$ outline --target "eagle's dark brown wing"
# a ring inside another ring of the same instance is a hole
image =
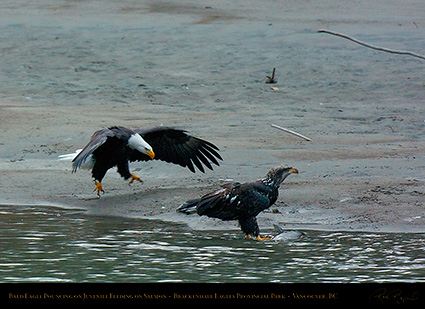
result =
[[[241,184],[236,182],[234,183],[230,183],[223,185],[221,189],[215,191],[205,195],[200,199],[197,205],[197,212],[200,216],[204,215],[210,217],[218,218],[224,220],[234,220],[238,218],[238,214],[234,206],[238,203],[233,203],[238,196],[239,196]]]
[[[108,137],[113,137],[116,135],[115,134],[112,130],[108,129],[101,129],[103,130],[96,131],[92,136],[90,141],[73,160],[73,172],[74,172],[79,168],[86,162],[90,155],[92,155],[94,151],[104,144],[108,139]]]
[[[212,171],[213,168],[210,162],[218,166],[218,159],[223,160],[217,151],[219,150],[214,144],[196,137],[186,134],[186,131],[163,126],[146,129],[139,129],[135,130],[153,149],[155,155],[154,159],[160,160],[186,167],[193,172],[195,172],[194,164],[200,171],[205,172],[203,164]],[[130,155],[129,159],[131,162],[136,161],[147,161],[151,159],[148,156],[137,151],[133,151]]]
[[[242,218],[248,218],[257,216],[262,210],[267,209],[270,205],[270,200],[262,191],[265,186],[259,183],[249,183],[241,184],[236,182],[223,185],[222,189],[216,191],[203,196],[199,201],[197,205],[197,211],[198,215],[204,215],[217,218],[224,220],[234,220]]]

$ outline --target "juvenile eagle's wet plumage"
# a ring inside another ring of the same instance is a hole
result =
[[[213,171],[212,164],[219,165],[218,160],[223,160],[217,151],[219,150],[214,144],[196,137],[189,135],[183,130],[162,126],[145,129],[139,129],[133,130],[128,128],[116,126],[94,132],[90,141],[82,150],[75,154],[63,155],[61,159],[72,159],[74,173],[80,168],[92,169],[92,175],[95,180],[98,195],[102,190],[101,182],[108,169],[117,166],[118,172],[125,180],[131,178],[131,183],[135,180],[141,181],[138,177],[130,173],[129,166],[129,162],[140,161],[148,161],[153,159],[160,160],[186,167],[191,171],[195,173],[195,167],[202,172],[205,172],[204,166]]]
[[[297,169],[284,165],[271,169],[266,176],[254,182],[242,183],[235,182],[226,184],[220,189],[205,195],[199,199],[190,200],[180,206],[177,211],[189,214],[195,212],[202,217],[203,215],[224,220],[238,220],[242,231],[249,237],[252,236],[259,238],[260,231],[257,223],[256,216],[262,211],[267,209],[275,203],[278,197],[278,190],[281,184],[287,176],[293,173],[298,173]]]

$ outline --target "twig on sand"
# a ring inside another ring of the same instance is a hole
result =
[[[277,81],[275,77],[275,68],[273,68],[272,74],[271,78],[270,76],[266,76],[267,78],[266,83],[268,84],[272,84],[277,83]]]
[[[341,37],[366,47],[376,50],[390,53],[397,54],[407,55],[419,58],[425,60],[425,56],[413,52],[400,50],[394,50],[381,47],[369,44],[344,34],[328,30],[322,29],[321,29],[316,32],[321,33],[325,33]]]
[[[311,141],[311,138],[305,136],[301,134],[286,128],[273,124],[271,124],[271,127],[273,127],[286,132],[301,138],[308,141]]]

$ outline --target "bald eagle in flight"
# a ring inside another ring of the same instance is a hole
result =
[[[287,176],[294,173],[299,174],[297,169],[286,165],[282,165],[271,169],[264,177],[254,182],[242,183],[235,182],[224,184],[221,189],[215,191],[207,194],[197,199],[190,200],[180,206],[176,211],[188,214],[196,212],[201,216],[205,215],[209,217],[218,218],[222,220],[238,220],[242,231],[246,234],[247,238],[255,237],[258,240],[264,240],[270,238],[260,236],[260,232],[256,217],[261,211],[267,209],[275,203],[278,197],[278,189]]]
[[[154,159],[160,160],[171,163],[177,164],[183,167],[187,167],[190,171],[195,172],[194,164],[201,172],[205,172],[203,164],[212,171],[214,169],[209,161],[218,166],[219,164],[217,159],[222,160],[217,148],[214,144],[196,137],[186,134],[186,131],[168,127],[161,126],[145,129],[138,129],[134,130],[119,126],[114,126],[107,129],[103,129],[95,132],[91,138],[90,142],[82,149],[78,150],[73,154],[68,154],[59,156],[61,160],[72,160],[72,173],[76,172],[80,168],[87,169],[91,169],[95,184],[95,188],[92,192],[97,191],[98,196],[104,191],[101,183],[107,171],[116,165],[118,173],[125,179],[131,178],[130,183],[136,180],[142,182],[140,178],[129,171],[129,162],[138,161],[148,161]]]

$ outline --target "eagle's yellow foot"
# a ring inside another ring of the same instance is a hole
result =
[[[271,240],[271,238],[267,236],[263,237],[262,238],[259,234],[256,238],[257,241]]]
[[[255,240],[259,241],[270,240],[272,239],[268,236],[263,237],[259,235],[257,236],[256,236]],[[247,234],[246,236],[246,240],[247,238],[248,240],[253,238],[254,237],[250,234]]]
[[[136,180],[142,183],[143,183],[143,180],[142,180],[137,176],[133,174],[130,175],[131,179],[129,183],[130,184],[134,182],[134,180]]]
[[[95,181],[95,186],[96,184],[95,190],[94,188],[93,192],[97,191],[97,194],[100,198],[100,192],[105,193],[105,191],[103,190],[101,182]]]

